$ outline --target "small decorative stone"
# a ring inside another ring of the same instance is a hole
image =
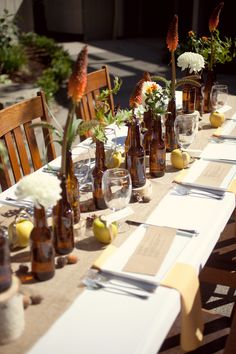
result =
[[[63,268],[68,262],[67,257],[63,256],[61,256],[57,258],[57,263],[56,263],[58,268]]]
[[[39,294],[34,294],[36,295],[31,295],[30,297],[32,305],[36,305],[41,303],[43,299],[43,296]]]
[[[78,257],[74,254],[70,254],[67,256],[67,260],[68,264],[76,264],[78,261]]]

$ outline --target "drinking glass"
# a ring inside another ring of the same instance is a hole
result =
[[[105,171],[102,178],[102,189],[104,197],[105,202],[108,208],[114,212],[125,208],[129,204],[131,196],[132,190],[132,186],[131,177],[128,170],[121,168],[113,168]],[[120,225],[119,232],[125,231],[123,226],[125,225]]]
[[[212,108],[213,110],[217,110],[221,108],[226,105],[228,97],[228,85],[216,84],[212,86],[210,97]]]
[[[199,114],[196,110],[196,112],[189,114],[182,114],[177,116],[175,120],[174,127],[177,140],[178,143],[181,149],[187,149],[192,142],[193,142],[198,130],[198,126]]]
[[[79,188],[81,189],[85,188],[87,184],[89,181],[89,175],[91,171],[91,157],[90,148],[85,146],[80,146],[79,145],[78,150],[73,151],[74,170],[76,178],[78,179],[79,183]]]

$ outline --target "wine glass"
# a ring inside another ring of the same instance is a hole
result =
[[[182,150],[186,150],[192,142],[193,142],[198,130],[199,113],[196,110],[194,113],[188,114],[182,114],[177,116],[175,120],[174,127],[177,140],[177,141],[179,145]]]
[[[212,107],[213,111],[218,110],[226,105],[228,97],[228,85],[216,84],[212,86],[210,97]]]
[[[105,171],[102,178],[102,189],[104,197],[105,202],[108,208],[114,212],[125,208],[129,204],[131,196],[132,190],[132,186],[131,177],[129,171],[123,168],[113,168]],[[125,225],[120,225],[119,232],[125,232]]]

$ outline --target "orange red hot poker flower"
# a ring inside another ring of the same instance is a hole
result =
[[[79,54],[76,61],[74,70],[73,71],[69,79],[68,86],[68,96],[72,98],[73,103],[79,103],[84,93],[87,83],[87,72],[88,52],[87,45],[85,45]]]
[[[219,19],[220,13],[224,5],[224,2],[222,2],[218,4],[213,11],[210,17],[209,22],[209,31],[211,32],[215,31],[219,23]]]
[[[167,34],[166,43],[168,48],[170,52],[174,52],[177,48],[178,44],[178,15],[174,15],[174,17],[171,23],[170,24]]]
[[[148,72],[144,72],[143,77],[136,85],[136,86],[133,93],[130,98],[129,103],[131,108],[134,108],[141,104],[142,104],[142,87],[144,82],[147,81],[151,81],[151,78],[149,73]]]

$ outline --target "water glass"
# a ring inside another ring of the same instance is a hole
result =
[[[124,208],[129,204],[131,196],[132,188],[131,177],[127,169],[119,168],[113,168],[105,171],[103,175],[102,182],[102,188],[105,202],[108,208],[112,210],[112,211],[116,211],[120,210]]]
[[[220,109],[221,108],[226,105],[228,97],[228,85],[216,84],[212,86],[210,97],[212,108],[214,110]]]
[[[190,114],[182,114],[177,116],[175,120],[174,127],[177,141],[181,149],[187,149],[192,142],[193,142],[198,130],[199,111],[195,111],[194,113]]]

